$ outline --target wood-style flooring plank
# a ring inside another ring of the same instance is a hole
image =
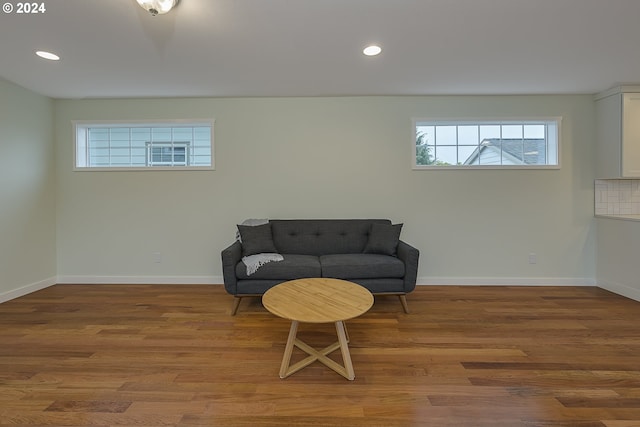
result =
[[[121,427],[274,426],[495,427],[640,427],[640,303],[594,287],[422,286],[407,297],[411,313],[405,314],[396,297],[378,297],[370,312],[348,322],[351,355],[357,378],[350,382],[317,362],[283,380],[278,375],[290,322],[267,313],[258,298],[244,298],[237,316],[229,316],[233,298],[219,285],[58,285],[0,304],[0,426],[48,426]],[[318,349],[336,340],[334,325],[300,325],[299,338]],[[292,363],[306,356],[295,348]]]

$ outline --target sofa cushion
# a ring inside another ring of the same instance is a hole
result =
[[[240,234],[242,242],[242,256],[248,256],[260,253],[276,253],[277,251],[272,236],[271,223],[253,226],[245,225],[236,225]]]
[[[336,254],[334,255],[325,255],[320,257],[320,262],[322,270],[322,277],[346,279],[369,278],[403,278],[405,270],[404,262],[395,257],[378,254]]]
[[[269,262],[259,267],[257,271],[251,275],[247,275],[246,265],[240,261],[236,266],[236,276],[240,279],[263,279],[280,280],[284,281],[307,277],[321,277],[321,271],[319,258],[315,256],[291,254],[283,254],[283,261]]]
[[[364,248],[367,243],[371,229],[373,223],[392,224],[389,219],[372,219],[326,220],[269,220],[272,225],[273,240],[280,253],[312,255],[316,256],[333,254],[362,253]]]
[[[392,225],[386,224],[380,224],[374,223],[371,228],[371,232],[367,244],[364,249],[364,253],[378,254],[391,255],[395,255],[396,253],[402,227],[403,224],[396,224]]]

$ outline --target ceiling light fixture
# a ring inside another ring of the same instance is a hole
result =
[[[42,58],[49,60],[56,61],[60,60],[60,57],[57,55],[53,53],[46,51],[35,51],[36,55]]]
[[[375,45],[372,45],[365,47],[363,51],[363,54],[369,56],[375,56],[381,53],[382,49],[379,46]]]
[[[159,14],[164,14],[168,12],[175,6],[178,4],[179,0],[136,0],[139,5],[144,9],[151,13],[152,16],[155,16]]]

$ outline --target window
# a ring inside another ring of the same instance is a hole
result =
[[[192,169],[213,169],[212,121],[172,121],[162,122],[74,122],[76,143],[75,158],[75,170],[125,170]]]
[[[537,120],[478,120],[466,121],[414,120],[415,138],[413,142],[413,169],[455,168],[559,168],[559,136],[560,118]]]
[[[147,149],[146,166],[188,166],[189,164],[188,154],[189,142],[173,143],[157,143],[147,142]]]

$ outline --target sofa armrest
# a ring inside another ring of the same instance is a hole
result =
[[[238,241],[236,241],[221,252],[223,271],[223,277],[225,289],[229,294],[236,295],[237,293],[237,278],[235,272],[235,267],[242,257],[242,244]]]
[[[415,289],[417,278],[419,254],[419,250],[405,242],[400,241],[397,248],[397,257],[404,262],[405,266],[404,287],[405,292],[408,293]]]

